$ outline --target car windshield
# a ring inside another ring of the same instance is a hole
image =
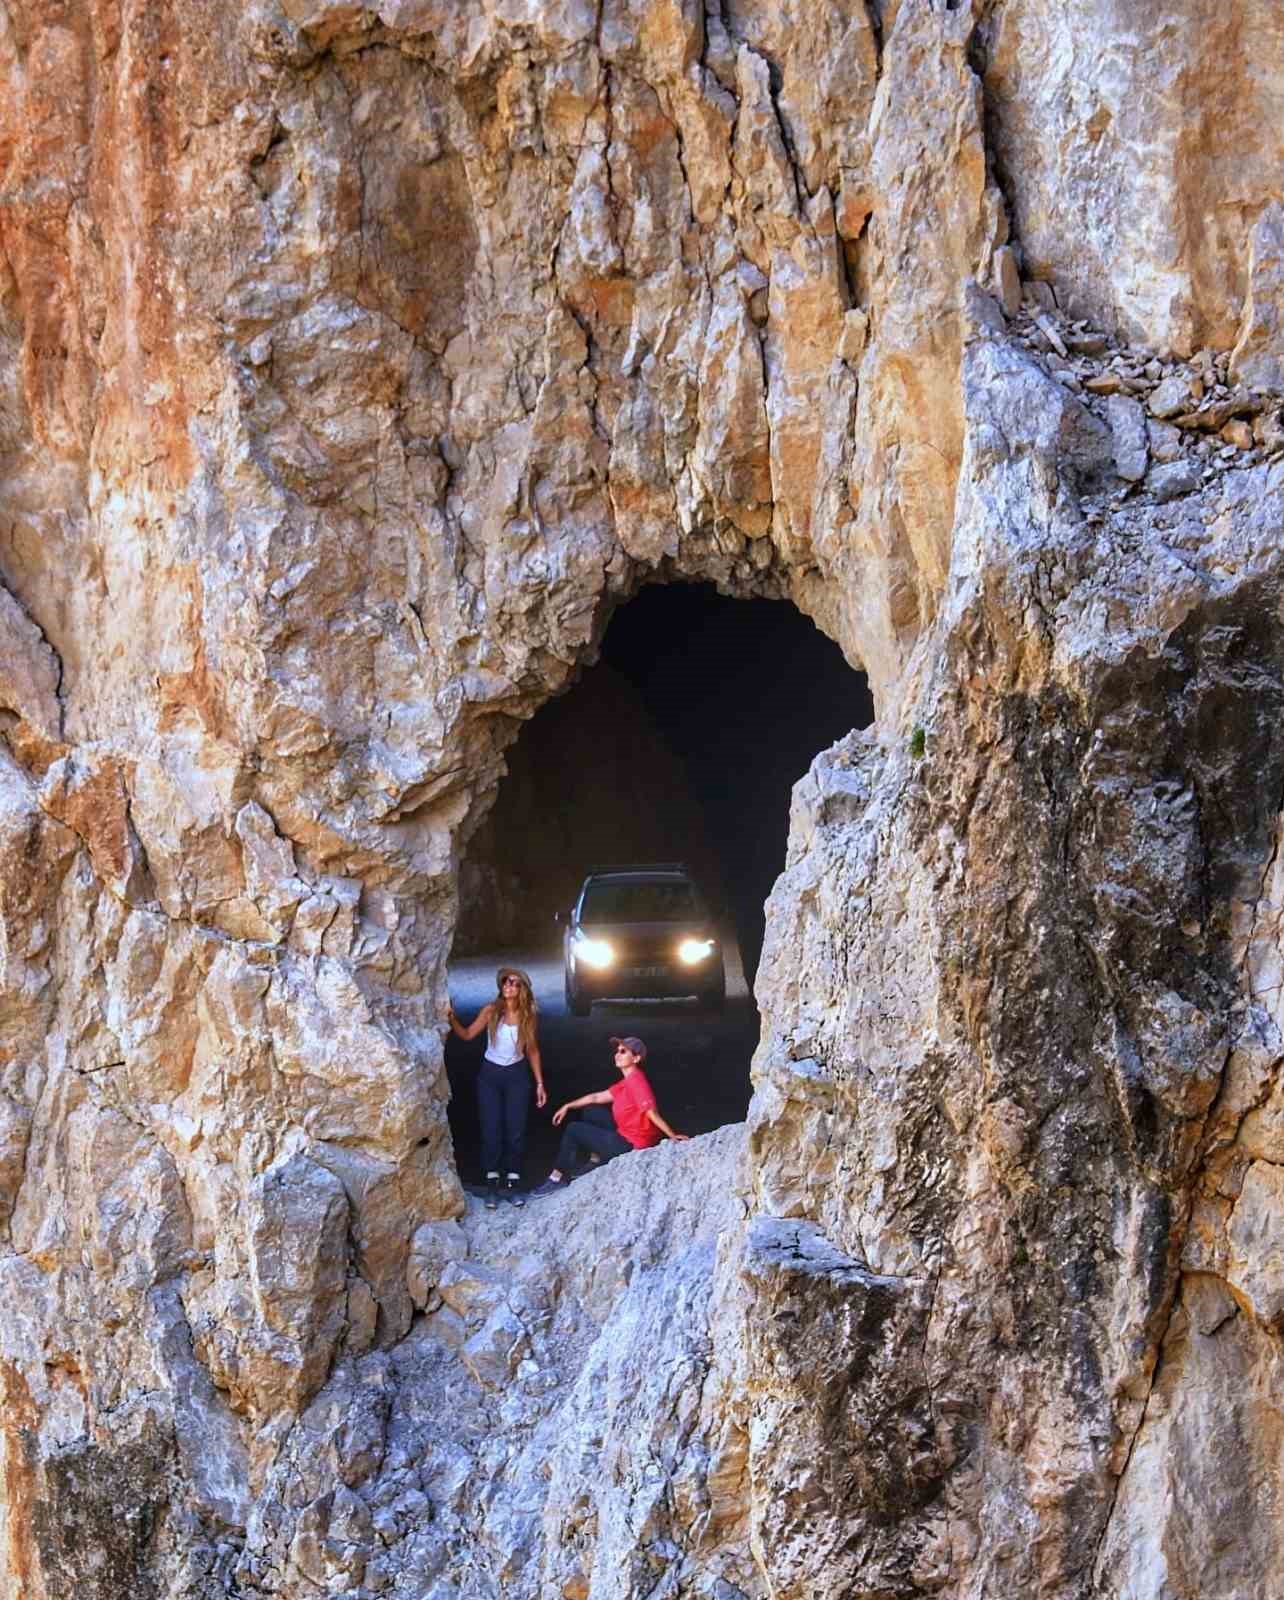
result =
[[[698,914],[699,906],[691,883],[679,880],[626,882],[607,880],[590,884],[585,891],[580,914],[584,922],[653,922],[690,921]]]

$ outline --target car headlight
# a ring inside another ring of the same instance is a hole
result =
[[[575,941],[574,950],[576,958],[599,970],[609,967],[615,961],[615,953],[611,945],[605,940],[582,937]]]
[[[699,939],[689,938],[682,941],[678,949],[679,958],[684,964],[695,965],[705,960],[712,954],[715,942],[711,939]]]

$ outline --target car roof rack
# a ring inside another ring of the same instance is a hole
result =
[[[683,862],[637,862],[589,866],[586,876],[593,876],[642,872],[689,873],[688,865]]]

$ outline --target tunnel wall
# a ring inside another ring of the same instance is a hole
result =
[[[1,1572],[12,1596],[225,1595],[643,1596],[1248,1596],[1278,1583],[1279,1139],[1280,136],[1281,31],[1271,6],[1144,8],[1097,0],[1057,19],[1037,0],[767,2],[215,0],[19,2],[0,13],[0,839]],[[446,1132],[441,1033],[461,855],[521,725],[591,661],[611,610],[656,578],[792,601],[870,674],[880,731],[837,747],[799,784],[757,992],[765,1025],[747,1133],[635,1157],[620,1191],[642,1222],[623,1237],[599,1186],[516,1262],[466,1218]]]

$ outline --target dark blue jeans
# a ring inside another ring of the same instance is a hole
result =
[[[612,1111],[609,1107],[591,1106],[581,1110],[565,1123],[555,1165],[556,1169],[564,1173],[570,1172],[584,1159],[594,1153],[604,1162],[619,1154],[629,1152],[633,1147],[616,1129]]]
[[[482,1058],[477,1081],[477,1097],[481,1139],[481,1164],[483,1173],[521,1173],[525,1149],[526,1127],[532,1093],[531,1070],[524,1059],[510,1065],[499,1065]]]

